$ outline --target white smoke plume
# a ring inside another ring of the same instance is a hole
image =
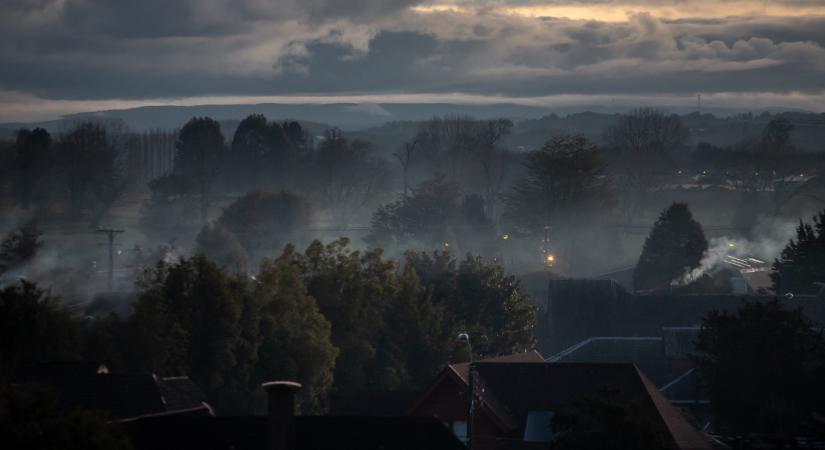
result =
[[[782,221],[765,217],[759,219],[753,233],[754,238],[749,240],[739,236],[724,236],[711,239],[709,243],[709,248],[704,254],[699,266],[693,270],[689,270],[677,280],[681,284],[686,284],[696,280],[722,263],[727,255],[739,258],[753,257],[769,263],[778,258],[790,239],[794,237],[797,223],[792,221]]]

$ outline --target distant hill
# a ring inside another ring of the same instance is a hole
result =
[[[598,143],[606,129],[618,121],[620,113],[627,112],[628,107],[596,105],[589,107],[544,107],[514,104],[386,103],[337,103],[333,104],[276,104],[177,106],[155,106],[75,114],[53,121],[26,124],[16,123],[0,124],[0,138],[10,138],[22,125],[30,128],[40,126],[57,133],[66,130],[75,122],[85,120],[121,120],[135,131],[178,128],[194,116],[210,116],[222,123],[224,134],[230,139],[240,120],[252,113],[260,113],[275,121],[297,120],[315,136],[321,135],[325,129],[334,126],[342,128],[349,137],[371,141],[381,153],[390,154],[417,131],[419,122],[437,116],[460,115],[483,119],[507,117],[517,124],[504,143],[511,148],[527,150],[537,148],[552,135],[571,133],[581,133]],[[795,136],[799,147],[809,151],[825,151],[825,115],[796,111],[777,113],[760,112],[754,113],[721,109],[707,109],[701,115],[687,107],[662,108],[681,115],[685,123],[691,130],[691,144],[706,142],[721,146],[729,145],[758,136],[764,126],[774,117],[781,116],[790,119],[796,126]]]

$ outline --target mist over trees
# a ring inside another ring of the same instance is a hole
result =
[[[804,293],[815,287],[813,283],[820,282],[825,274],[825,210],[813,217],[813,224],[805,223],[801,219],[796,230],[796,238],[790,240],[780,255],[773,263],[773,272],[771,276],[776,294],[797,293]]]
[[[681,203],[675,203],[663,211],[646,240],[638,263],[633,274],[634,287],[638,290],[643,289],[668,288],[672,282],[677,281],[687,275],[693,269],[699,266],[702,258],[708,247],[708,243],[701,225],[695,221],[687,204]]]
[[[612,270],[632,271],[635,290],[655,290],[686,283],[689,272],[701,265],[722,233],[752,237],[760,220],[774,225],[815,205],[821,193],[822,155],[802,151],[795,143],[796,124],[777,117],[749,138],[725,147],[694,141],[699,118],[642,109],[615,118],[600,133],[556,130],[541,135],[541,145],[521,147],[514,140],[524,122],[450,115],[361,132],[255,115],[233,122],[196,117],[175,130],[136,133],[117,122],[79,122],[63,130],[22,130],[0,148],[4,211],[10,211],[7,236],[0,247],[0,303],[4,318],[3,377],[8,379],[33,362],[31,356],[104,361],[114,370],[191,376],[222,414],[260,413],[266,403],[260,382],[288,378],[304,385],[299,407],[303,413],[352,413],[366,393],[421,390],[447,362],[468,359],[467,349],[455,340],[460,331],[472,335],[474,358],[521,352],[535,347],[540,300],[530,296],[519,281],[528,277],[596,277]],[[820,215],[811,226],[804,223],[774,266],[777,293],[798,292],[819,280]],[[607,395],[588,400],[558,419],[570,434],[558,447],[588,444],[581,430],[596,422],[607,423],[603,436],[630,426],[644,436],[645,425]],[[121,281],[110,293],[100,280],[108,275],[108,245],[96,229],[125,229],[112,244],[113,276]],[[711,318],[705,332],[734,341],[725,319]],[[708,360],[703,370],[727,384],[723,364]],[[690,284],[690,292],[717,293],[709,282]],[[711,347],[716,338],[704,338],[709,358],[729,351]],[[548,253],[558,259],[552,267],[545,266]]]

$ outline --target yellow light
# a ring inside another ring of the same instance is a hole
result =
[[[553,255],[548,255],[547,257],[547,261],[549,262],[553,262],[555,259]]]
[[[730,248],[734,248],[735,246],[735,244],[733,243],[729,243],[728,246]]]
[[[804,177],[806,175],[804,173],[800,173],[800,177]]]
[[[504,234],[502,237],[503,240],[507,240],[509,239],[509,235],[508,234]]]
[[[445,247],[449,247],[449,242],[444,242],[443,245]]]

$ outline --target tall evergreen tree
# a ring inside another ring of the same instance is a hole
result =
[[[674,203],[661,214],[646,240],[638,263],[633,274],[634,288],[638,290],[662,288],[669,286],[672,281],[680,277],[700,265],[701,260],[708,247],[708,243],[701,226],[693,217],[686,203]]]
[[[818,215],[813,217],[813,225],[801,222],[796,231],[796,240],[792,239],[783,250],[779,259],[775,260],[771,276],[775,292],[779,294],[789,293],[797,293],[812,288],[813,282],[825,282],[825,211],[821,211]]]

